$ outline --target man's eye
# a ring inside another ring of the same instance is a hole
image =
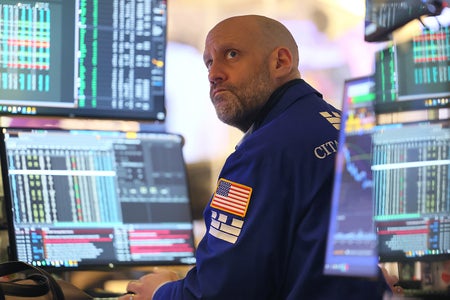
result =
[[[236,52],[238,51],[233,50],[229,50],[226,55],[228,59],[229,58],[233,58],[236,57],[238,53]]]

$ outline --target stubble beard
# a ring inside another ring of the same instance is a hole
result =
[[[259,112],[269,98],[273,91],[272,87],[270,85],[270,77],[267,71],[261,71],[256,73],[257,75],[252,77],[248,83],[242,84],[242,88],[233,86],[226,86],[227,91],[217,96],[212,100],[218,117],[224,123],[237,128],[244,132],[248,129],[255,120]]]

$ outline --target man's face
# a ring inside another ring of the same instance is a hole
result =
[[[211,31],[206,38],[204,54],[204,60],[209,72],[208,78],[210,82],[210,97],[214,106],[219,119],[225,123],[245,131],[250,127],[262,106],[266,103],[274,89],[269,70],[268,50],[262,47],[256,30],[251,25],[237,22],[229,22],[224,24],[220,24]]]

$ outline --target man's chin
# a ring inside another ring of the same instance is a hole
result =
[[[227,113],[223,113],[223,111],[218,111],[216,108],[216,114],[219,120],[224,123],[231,126],[234,126],[234,120],[230,118],[228,114]]]
[[[216,94],[215,92],[211,98],[213,102],[213,103],[224,102],[222,101],[227,101],[227,99],[230,95],[229,96],[229,91],[223,90],[221,91],[217,91]]]

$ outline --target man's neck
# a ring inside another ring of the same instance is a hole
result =
[[[276,104],[287,89],[293,85],[297,84],[302,79],[298,78],[289,81],[284,84],[276,89],[271,95],[265,105],[263,106],[253,124],[252,123],[253,130],[257,130],[263,122],[266,117],[268,114]]]

